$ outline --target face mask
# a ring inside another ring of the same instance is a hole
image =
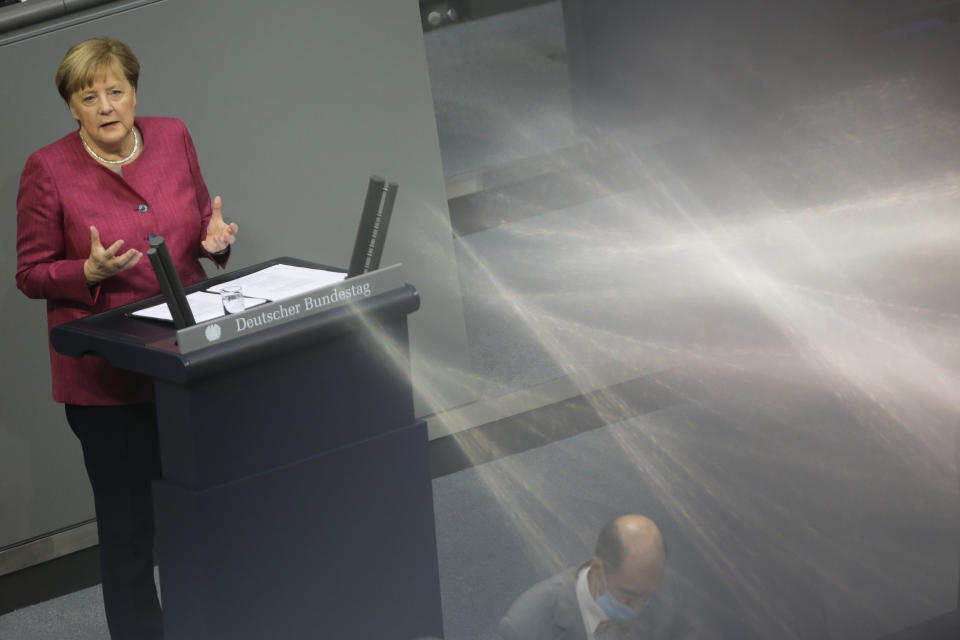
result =
[[[641,614],[614,598],[609,592],[605,592],[597,597],[596,602],[608,617],[610,620],[624,622],[638,619]]]
[[[635,620],[639,618],[641,614],[630,607],[622,603],[611,595],[607,589],[606,582],[605,573],[601,573],[603,592],[596,599],[597,603],[610,620],[624,622]]]

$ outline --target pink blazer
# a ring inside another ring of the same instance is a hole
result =
[[[88,156],[76,131],[30,155],[21,176],[18,198],[17,285],[27,296],[47,300],[48,328],[157,294],[160,289],[146,255],[133,267],[88,288],[82,267],[90,252],[90,225],[97,226],[104,248],[121,238],[124,242],[121,252],[134,247],[146,254],[150,233],[164,236],[180,277],[185,285],[206,279],[198,258],[207,255],[201,246],[211,215],[211,200],[199,167],[193,143],[183,122],[168,118],[136,118],[136,123],[143,135],[144,149],[135,161],[123,167],[123,177]],[[115,369],[96,356],[75,358],[59,355],[50,347],[53,397],[58,402],[85,405],[111,405],[153,401],[153,387],[149,378]]]

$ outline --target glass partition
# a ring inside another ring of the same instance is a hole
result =
[[[636,2],[567,0],[430,31],[425,36],[467,317],[475,383],[485,396],[474,423],[456,424],[431,442],[446,639],[546,637],[561,628],[580,638],[589,624],[621,614],[632,638],[879,638],[956,610],[960,557],[960,488],[957,474],[958,276],[960,135],[960,84],[954,71],[960,23],[944,3]],[[607,562],[600,539],[607,523],[627,513],[655,521],[663,541],[663,575],[640,568],[644,538],[621,519],[616,527],[627,559]]]

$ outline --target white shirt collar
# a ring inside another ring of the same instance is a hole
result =
[[[589,565],[579,571],[576,583],[576,592],[578,604],[588,638],[594,638],[594,633],[598,625],[602,622],[608,619],[608,617],[596,602],[590,593],[588,581],[588,574],[590,567]]]

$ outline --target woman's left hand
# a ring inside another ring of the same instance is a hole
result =
[[[222,214],[222,200],[220,196],[216,196],[213,201],[212,208],[212,216],[208,225],[206,237],[202,242],[202,246],[208,253],[213,254],[226,250],[231,245],[235,242],[235,235],[239,229],[236,223],[225,223]]]

